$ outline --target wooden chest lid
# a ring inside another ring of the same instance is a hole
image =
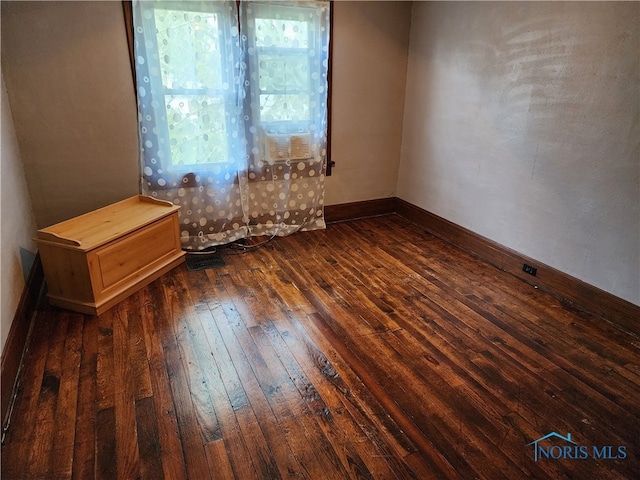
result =
[[[113,204],[59,223],[43,229],[38,230],[35,240],[40,243],[54,244],[64,247],[84,251],[88,251],[121,237],[172,213],[180,209],[168,201],[158,200],[148,196],[138,195]]]

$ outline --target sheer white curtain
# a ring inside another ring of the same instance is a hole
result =
[[[145,0],[133,2],[134,36],[143,193],[180,205],[181,238],[185,249],[200,249],[254,235],[282,235],[325,227],[323,210],[327,133],[327,78],[329,42],[329,2],[306,1],[292,2],[240,1],[239,8],[235,1],[175,2]]]

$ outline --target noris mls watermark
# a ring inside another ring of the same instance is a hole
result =
[[[591,445],[582,445],[573,440],[570,432],[565,436],[559,434],[555,432],[552,432],[526,445],[533,446],[534,450],[533,458],[535,462],[545,459],[567,459],[578,460],[590,458],[604,460],[621,460],[627,458],[627,453],[626,446],[622,445],[603,445],[599,446]],[[553,445],[548,444],[555,440]]]

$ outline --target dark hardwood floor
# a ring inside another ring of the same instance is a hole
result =
[[[192,272],[180,266],[101,316],[85,316],[46,306],[40,307],[10,424],[2,447],[2,479],[104,478],[189,479],[339,479],[522,478],[633,479],[640,473],[640,340],[593,316],[576,309],[472,257],[394,215],[377,218],[330,225],[327,230],[277,238],[264,247],[241,254],[227,252],[225,267]],[[536,462],[532,443],[553,431],[571,441],[556,437],[541,441]]]

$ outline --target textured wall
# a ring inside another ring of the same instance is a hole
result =
[[[0,353],[3,349],[25,284],[25,272],[29,271],[32,263],[24,264],[23,257],[30,257],[21,255],[21,249],[34,253],[36,249],[33,241],[36,231],[29,194],[15,134],[4,79],[2,78],[0,107],[1,111],[1,185],[0,198],[1,210],[0,214],[1,222],[1,264]]]
[[[121,2],[2,2],[2,67],[14,118],[15,128],[31,193],[36,221],[40,228],[138,193],[138,145],[135,101]]]
[[[327,177],[326,190],[326,201],[329,205],[394,196],[400,152],[411,8],[411,2],[351,2],[339,1],[334,3],[334,26],[332,112],[332,158],[337,165],[331,177]]]
[[[639,60],[640,4],[633,2],[578,3],[574,2],[543,3],[531,2],[496,3],[416,2],[413,9],[401,163],[398,184],[398,196],[442,217],[634,303],[640,304],[640,197]]]

